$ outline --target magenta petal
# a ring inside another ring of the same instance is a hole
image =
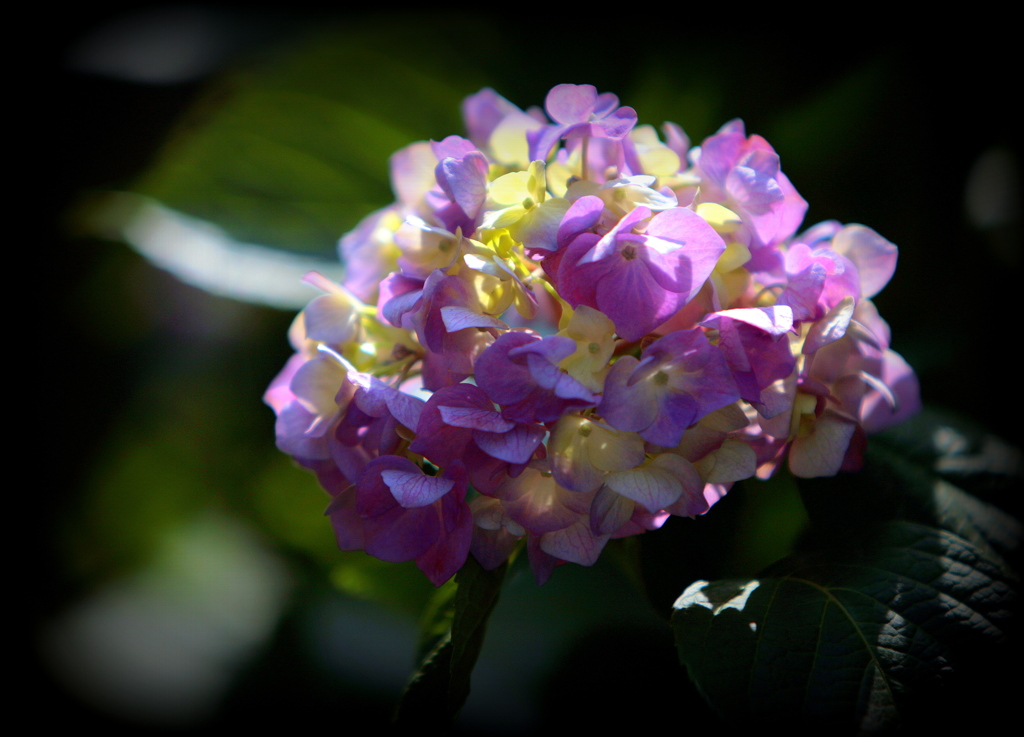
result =
[[[823,318],[812,324],[807,334],[802,350],[803,354],[813,354],[821,348],[842,338],[846,332],[854,313],[854,303],[853,298],[848,296],[835,305]]]
[[[884,354],[881,379],[890,389],[896,400],[896,408],[891,407],[885,400],[880,392],[874,391],[868,393],[861,407],[861,419],[864,429],[869,433],[876,432],[899,423],[918,412],[921,407],[920,389],[918,380],[914,371],[899,354],[891,350],[886,350]]]
[[[779,242],[791,237],[800,226],[808,208],[808,204],[791,183],[782,171],[777,174],[776,179],[784,196],[784,201],[779,215],[777,228],[772,241]]]
[[[558,292],[574,308],[582,304],[598,309],[595,295],[597,282],[606,275],[612,273],[616,265],[612,259],[603,259],[596,262],[580,263],[581,259],[591,251],[602,238],[594,233],[584,233],[579,236],[565,249],[558,265]]]
[[[589,251],[579,259],[580,264],[587,264],[608,258],[620,250],[621,246],[618,241],[620,235],[635,241],[642,240],[635,234],[630,234],[631,230],[645,219],[651,217],[651,212],[647,207],[639,206],[623,216],[615,226],[601,237]]]
[[[785,196],[775,178],[779,170],[779,158],[776,154],[761,150],[757,150],[748,155],[727,175],[726,182],[727,192],[748,212],[755,216],[763,216],[774,210],[775,205],[782,202]],[[771,232],[759,233],[763,240],[772,238],[777,228],[777,214]]]
[[[619,98],[614,93],[606,92],[598,95],[595,101],[592,113],[594,117],[599,119],[607,116],[619,106]]]

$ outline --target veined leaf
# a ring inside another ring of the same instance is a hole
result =
[[[990,652],[1006,641],[1015,579],[1001,566],[986,559],[981,549],[951,532],[909,522],[889,522],[859,543],[784,559],[755,580],[693,583],[676,602],[673,622],[680,658],[706,699],[726,719],[736,722],[820,723],[868,733],[899,723],[904,711],[922,691],[938,688],[956,675],[960,663]]]
[[[981,496],[1006,504],[1017,498],[1024,467],[1020,451],[970,425],[962,419],[927,408],[920,415],[871,439],[862,471],[824,479],[798,479],[798,486],[812,522],[812,532],[824,541],[862,527],[893,519],[909,520],[951,531],[980,548],[988,559],[1006,566],[1016,563],[1024,530],[1018,520]]]

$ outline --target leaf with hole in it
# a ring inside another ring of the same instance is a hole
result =
[[[425,615],[421,628],[420,666],[406,687],[395,713],[395,724],[408,726],[449,725],[469,697],[471,674],[483,645],[487,622],[497,603],[508,562],[492,571],[485,571],[471,555],[452,581],[441,588]]]
[[[935,692],[958,674],[959,665],[995,652],[1006,640],[1015,580],[1004,568],[986,559],[978,547],[950,532],[907,522],[891,522],[874,529],[874,535],[858,544],[784,559],[753,581],[694,582],[676,602],[673,623],[680,658],[705,698],[727,721],[740,722],[820,723],[853,731],[872,732],[894,725],[922,693]]]

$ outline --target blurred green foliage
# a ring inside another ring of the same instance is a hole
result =
[[[186,213],[217,223],[240,241],[333,256],[338,238],[366,215],[392,201],[387,164],[391,153],[418,139],[439,139],[461,130],[460,105],[462,98],[484,86],[484,77],[455,49],[432,41],[412,22],[334,28],[283,44],[258,65],[226,75],[197,104],[168,143],[158,162],[137,184],[138,191]]]

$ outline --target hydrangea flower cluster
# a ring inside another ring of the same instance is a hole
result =
[[[366,217],[339,245],[348,269],[343,285],[313,273],[305,279],[321,292],[296,319],[289,336],[296,352],[268,389],[264,400],[277,412],[276,444],[316,474],[333,499],[327,510],[342,550],[361,550],[387,561],[414,561],[435,585],[445,582],[473,555],[487,570],[497,567],[523,542],[539,583],[564,561],[593,565],[607,541],[656,529],[671,515],[703,515],[739,479],[770,476],[784,461],[798,477],[828,476],[860,465],[866,434],[890,426],[916,410],[920,400],[914,371],[889,347],[890,331],[870,300],[893,276],[897,247],[867,227],[827,221],[796,234],[808,205],[781,170],[778,154],[736,119],[695,148],[676,124],[665,123],[663,139],[615,96],[585,84],[554,86],[541,109],[523,110],[486,88],[462,104],[468,136],[412,144],[391,156],[391,176],[397,202]]]

